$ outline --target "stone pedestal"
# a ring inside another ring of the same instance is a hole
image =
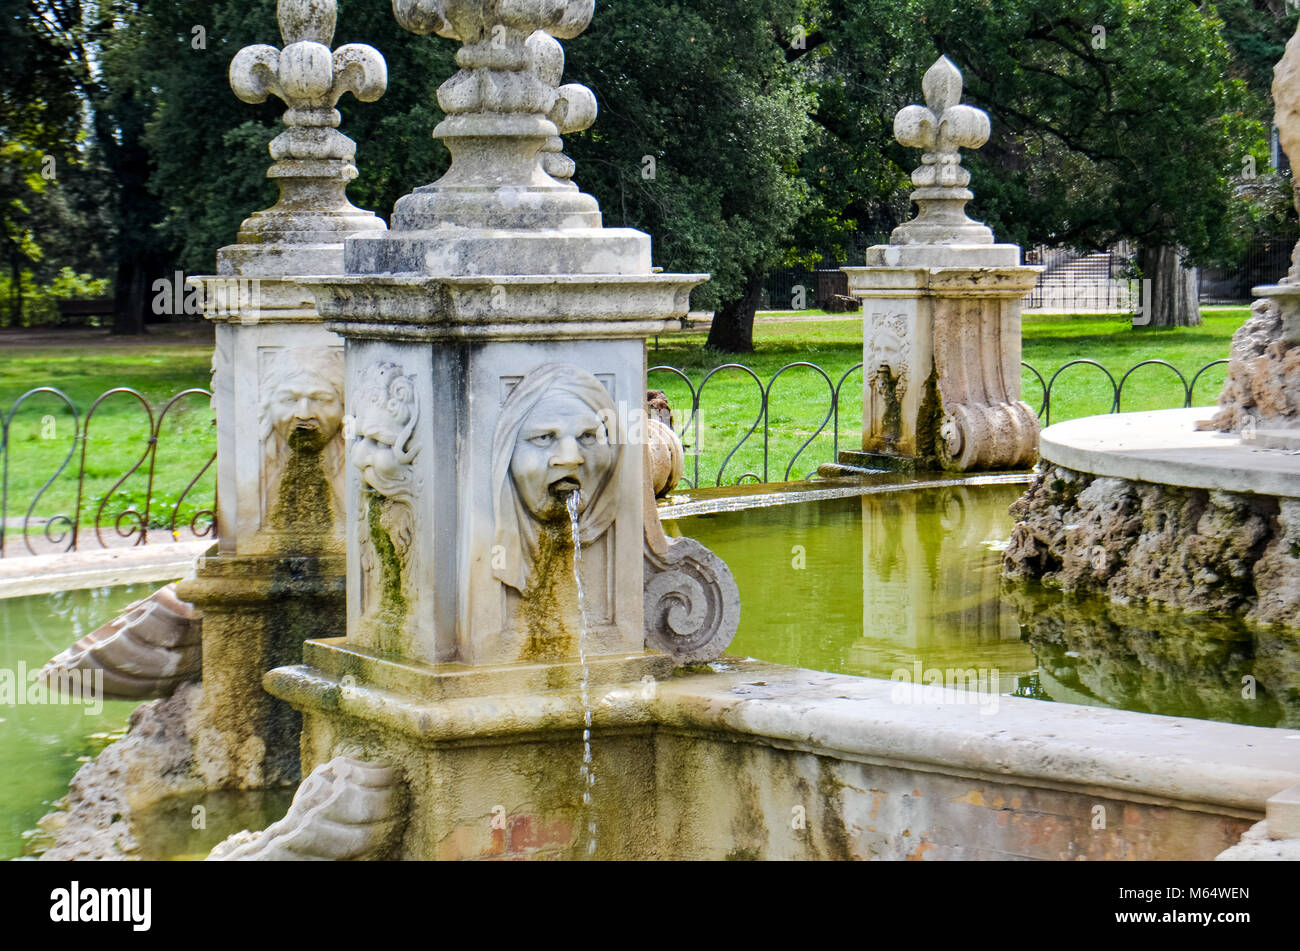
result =
[[[1019,266],[1019,247],[1008,245],[926,247],[889,245],[869,249],[866,268],[847,268],[851,294],[863,300],[864,338],[864,453],[915,460],[916,465],[958,470],[1028,467],[1036,461],[1039,426],[1035,412],[1020,399],[1021,322],[1019,301],[1035,286],[1041,268]]]
[[[969,172],[961,167],[959,147],[978,148],[989,136],[989,119],[983,111],[961,104],[961,72],[944,56],[928,70],[922,83],[927,106],[906,106],[895,118],[895,134],[900,144],[923,149],[922,164],[912,175],[919,215],[893,231],[890,244],[868,249],[865,268],[846,268],[851,295],[864,301],[864,411],[863,454],[847,453],[841,461],[867,468],[941,467],[956,470],[1028,467],[1037,460],[1038,420],[1020,397],[1020,300],[1033,288],[1041,269],[1021,266],[1018,246],[995,243],[990,229],[968,218],[963,208],[972,197]]]
[[[206,316],[217,324],[213,372],[214,407],[218,423],[218,543],[177,590],[203,613],[204,688],[196,744],[197,761],[210,786],[254,787],[296,780],[299,715],[261,689],[261,676],[273,667],[299,662],[304,640],[344,634],[344,343],[325,328],[310,291],[290,279],[293,275],[341,274],[344,267],[344,239],[353,233],[386,231],[383,220],[350,204],[346,185],[356,177],[354,142],[338,132],[337,102],[348,91],[365,102],[377,99],[386,89],[386,65],[376,50],[356,43],[330,50],[335,27],[335,3],[315,0],[280,0],[277,10],[285,48],[260,45],[243,48],[230,65],[231,86],[242,100],[257,104],[274,95],[286,102],[285,131],[270,144],[274,164],[267,173],[280,187],[279,202],[243,221],[237,244],[219,250],[216,276],[191,279],[202,290]]]
[[[695,542],[667,539],[659,527],[648,465],[650,428],[645,409],[645,339],[677,325],[688,312],[690,291],[708,275],[662,273],[652,266],[649,236],[631,229],[603,229],[598,205],[574,185],[559,135],[591,125],[595,99],[583,86],[559,85],[564,55],[556,39],[580,34],[593,14],[591,0],[561,0],[546,10],[490,0],[405,0],[393,8],[404,27],[463,40],[459,72],[438,93],[447,117],[435,131],[453,154],[448,174],[398,201],[391,230],[348,239],[342,276],[304,278],[329,329],[346,339],[347,421],[347,639],[308,642],[303,663],[267,674],[266,689],[303,712],[303,774],[329,763],[371,762],[400,776],[407,792],[401,858],[467,858],[525,852],[564,857],[653,854],[651,698],[676,665],[717,658],[736,631],[739,598],[725,566]]]
[[[213,551],[181,586],[182,594],[203,610],[203,689],[200,723],[193,736],[197,768],[209,787],[259,788],[296,782],[299,776],[299,740],[302,717],[288,704],[265,692],[261,674],[274,668],[301,662],[304,642],[317,637],[341,637],[345,632],[344,562],[341,555],[311,556],[228,556]]]
[[[588,663],[586,692],[591,714],[590,759],[585,762],[583,664],[519,664],[489,668],[412,664],[338,641],[308,643],[304,666],[276,670],[267,676],[266,688],[304,711],[302,750],[304,769],[343,756],[384,763],[404,778],[408,804],[399,846],[391,858],[419,861],[518,857],[610,860],[658,854],[655,814],[654,702],[657,681],[671,676],[673,661],[664,654],[605,655]],[[586,803],[586,774],[598,777]]]
[[[645,638],[643,613],[644,338],[685,313],[689,289],[700,277],[648,274],[636,276],[359,277],[319,281],[322,314],[348,341],[348,380],[355,440],[348,479],[349,633],[354,644],[430,663],[494,664],[578,658],[579,632],[570,518],[551,488],[555,479],[572,478],[581,493],[582,578],[589,654],[642,650]],[[534,439],[600,444],[570,446],[579,456],[541,464],[534,490],[518,467]],[[578,428],[546,436],[556,424]]]

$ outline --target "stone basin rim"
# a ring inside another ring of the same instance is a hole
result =
[[[657,682],[649,693],[641,683],[604,686],[592,699],[594,730],[615,731],[661,729],[722,735],[730,740],[802,751],[827,756],[984,778],[1015,777],[1031,785],[1155,803],[1198,812],[1231,812],[1242,818],[1263,818],[1269,798],[1300,782],[1300,730],[1241,725],[997,696],[998,711],[991,715],[963,691],[942,689],[940,702],[896,702],[894,681],[819,672],[730,656],[712,673],[690,672]],[[269,671],[264,682],[268,690],[301,710],[381,722],[426,744],[495,743],[521,735],[579,731],[582,724],[582,703],[576,691],[566,689],[523,696],[464,697],[431,702],[364,685],[343,689],[337,679],[302,665]]]
[[[1300,497],[1300,457],[1285,452],[1242,445],[1239,434],[1194,430],[1195,424],[1214,415],[1214,407],[1194,408],[1092,416],[1055,424],[1042,431],[1040,449],[1043,460],[1072,470],[1105,477],[1199,489],[1290,498]]]

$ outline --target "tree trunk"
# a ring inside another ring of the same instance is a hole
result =
[[[144,334],[146,312],[151,306],[152,300],[149,269],[144,261],[138,258],[132,261],[123,260],[119,262],[116,285],[114,313],[112,329],[113,334],[128,335]]]
[[[15,254],[11,259],[11,303],[10,326],[20,328],[23,324],[23,301],[21,281],[22,273],[22,259]]]
[[[1202,322],[1199,306],[1198,278],[1196,269],[1182,267],[1179,249],[1169,246],[1143,248],[1141,266],[1144,279],[1141,317],[1133,323],[1138,326],[1200,326]]]
[[[764,271],[750,273],[741,297],[723,303],[715,314],[706,344],[709,348],[729,353],[753,353],[753,329],[756,310],[761,298]]]

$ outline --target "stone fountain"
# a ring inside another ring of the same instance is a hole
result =
[[[647,458],[657,426],[645,412],[645,339],[681,323],[691,291],[708,276],[664,274],[651,265],[649,235],[602,225],[598,205],[574,185],[559,135],[590,126],[597,112],[593,95],[582,85],[561,85],[562,39],[579,35],[593,14],[591,0],[525,7],[496,0],[419,0],[394,4],[403,27],[460,40],[459,72],[438,90],[446,118],[434,131],[453,154],[448,174],[398,201],[390,229],[348,238],[342,276],[305,279],[329,328],[346,340],[347,474],[347,637],[310,640],[302,664],[271,671],[266,690],[303,711],[303,772],[327,767],[341,784],[367,761],[403,787],[405,815],[393,854],[412,859],[477,856],[500,830],[481,821],[496,810],[513,829],[525,826],[547,854],[614,856],[646,852],[635,840],[648,827],[626,808],[653,800],[647,699],[676,666],[715,659],[736,632],[739,600],[727,567],[695,541],[666,538],[659,524]],[[233,857],[272,854],[286,835],[304,836],[294,817]],[[392,843],[377,835],[376,854]]]
[[[289,707],[301,714],[301,783],[287,816],[265,830],[235,835],[212,852],[213,859],[378,858],[1207,858],[1233,844],[1266,810],[1282,829],[1300,798],[1274,795],[1300,782],[1291,743],[1278,731],[1002,698],[995,717],[956,690],[912,702],[889,682],[821,673],[721,655],[738,627],[739,595],[727,567],[695,541],[665,535],[653,501],[682,457],[659,423],[644,416],[645,337],[679,320],[701,275],[664,275],[651,266],[647,235],[602,227],[597,203],[576,188],[561,136],[591,124],[596,103],[582,86],[562,85],[562,40],[580,34],[594,10],[592,0],[396,0],[395,12],[406,27],[460,40],[459,72],[439,91],[452,170],[398,202],[390,230],[339,229],[318,256],[292,256],[293,239],[263,242],[295,263],[259,277],[284,308],[245,311],[222,327],[231,357],[218,361],[218,411],[226,463],[257,477],[236,478],[234,535],[186,583],[216,616],[221,644],[244,636],[266,652],[204,647],[204,677],[227,677],[214,697],[248,697],[248,719],[231,715],[196,753],[211,706],[185,707],[189,693],[139,708],[131,733],[79,773],[70,798],[88,808],[49,857],[111,857],[99,838],[136,821],[130,805],[164,787],[190,794],[205,787],[203,762],[222,764],[213,781],[251,784],[281,768]],[[343,483],[321,446],[336,427],[317,379],[297,381],[289,354],[338,348],[308,319],[305,297],[344,344]],[[287,62],[312,64],[311,103],[289,110],[316,130],[302,138],[332,150],[325,44],[285,32]],[[338,570],[346,574],[346,623],[326,611],[309,627],[300,593],[333,589]],[[308,155],[287,163],[325,181],[308,190],[348,220],[369,220],[339,205],[338,176]],[[245,55],[250,74],[301,91],[271,51]],[[330,517],[303,506],[293,483],[309,486]],[[249,576],[244,614],[232,608],[239,571]],[[1124,820],[1097,832],[1098,807]],[[182,796],[168,815],[190,815],[192,799]],[[321,2],[285,3],[280,10],[321,9]],[[291,234],[303,207],[279,219]],[[347,556],[339,568],[339,514]]]
[[[1217,407],[1091,417],[1054,425],[1042,435],[1043,472],[1014,510],[1020,519],[1007,552],[1006,573],[1013,578],[1039,579],[1067,593],[1097,593],[1119,602],[1152,602],[1188,612],[1242,616],[1253,624],[1279,631],[1300,631],[1300,245],[1293,266],[1278,284],[1259,287],[1252,315],[1234,336],[1226,383]],[[1273,91],[1282,143],[1291,155],[1300,151],[1300,38],[1293,37],[1276,69]]]
[[[213,369],[214,408],[218,425],[217,479],[219,542],[200,559],[189,579],[163,590],[52,661],[46,671],[84,665],[103,667],[121,696],[168,698],[135,714],[131,734],[76,777],[65,832],[51,855],[130,854],[137,845],[125,821],[104,822],[105,815],[130,817],[166,797],[218,789],[260,789],[298,782],[300,719],[290,706],[265,693],[260,679],[271,668],[300,660],[305,639],[345,633],[343,342],[325,328],[310,291],[292,281],[293,275],[343,273],[344,238],[354,233],[385,231],[383,220],[350,204],[345,188],[356,176],[355,143],[338,131],[337,101],[349,92],[364,102],[379,99],[388,84],[385,60],[373,47],[352,43],[331,51],[337,14],[334,0],[278,0],[277,11],[284,48],[256,44],[240,51],[229,67],[230,84],[239,99],[257,104],[273,95],[285,102],[284,131],[269,144],[274,163],[266,175],[280,186],[277,204],[244,220],[236,243],[217,252],[217,275],[190,280],[202,289],[206,316],[217,324]]]
[[[1019,518],[1005,556],[1004,574],[1009,580],[1038,582],[1065,595],[1050,612],[1041,612],[1030,598],[1031,612],[1052,626],[1051,614],[1063,615],[1080,637],[1114,645],[1112,616],[1121,616],[1127,605],[1155,604],[1171,610],[1172,622],[1197,625],[1206,642],[1182,649],[1204,653],[1224,647],[1213,643],[1217,627],[1231,628],[1238,642],[1232,650],[1255,661],[1255,673],[1227,685],[1256,718],[1268,703],[1279,709],[1282,723],[1295,725],[1295,639],[1300,630],[1300,244],[1290,271],[1278,284],[1258,287],[1251,316],[1233,337],[1227,381],[1216,407],[1091,417],[1054,425],[1042,433],[1043,467],[1027,494],[1011,510]],[[1300,856],[1300,790],[1289,789],[1269,800],[1268,820],[1251,831],[1225,858]],[[1275,72],[1273,91],[1280,138],[1288,155],[1300,155],[1300,37],[1292,37]],[[1076,595],[1097,595],[1113,603],[1101,623],[1070,618]],[[1222,678],[1233,666],[1226,660],[1212,667],[1209,679]],[[1162,636],[1155,644],[1173,652],[1172,638]],[[1090,662],[1102,672],[1113,657]],[[1125,626],[1123,640],[1137,640]]]
[[[203,288],[207,316],[217,324],[213,372],[218,431],[218,515],[220,542],[178,591],[204,614],[204,728],[196,739],[205,762],[226,764],[212,780],[254,787],[296,780],[298,718],[261,689],[260,672],[300,659],[303,640],[343,633],[343,355],[340,341],[324,327],[311,294],[289,279],[294,275],[342,272],[344,239],[351,234],[384,232],[383,220],[350,204],[345,188],[356,175],[354,142],[339,132],[338,100],[348,91],[364,102],[379,99],[387,86],[384,58],[371,47],[353,43],[330,51],[336,16],[334,1],[279,0],[277,8],[284,49],[259,44],[241,50],[230,65],[230,83],[239,99],[257,104],[274,95],[286,103],[285,129],[269,146],[275,163],[266,174],[280,186],[279,202],[242,223],[237,244],[218,251],[218,276],[195,279]]]
[[[894,135],[903,146],[923,149],[922,164],[911,174],[918,216],[895,229],[888,244],[868,249],[865,267],[846,267],[851,295],[862,299],[864,324],[864,451],[844,453],[838,463],[823,468],[824,474],[834,476],[878,470],[940,468],[959,471],[1030,466],[1037,460],[1037,415],[1020,398],[1021,364],[1020,301],[1035,285],[1042,268],[1022,266],[1019,246],[995,243],[991,229],[968,218],[964,207],[975,195],[969,190],[970,174],[961,164],[960,148],[978,148],[989,138],[990,122],[985,112],[961,103],[962,75],[948,57],[941,57],[922,78],[926,106],[909,105],[895,116]]]

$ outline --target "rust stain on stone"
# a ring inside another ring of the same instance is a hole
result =
[[[915,850],[907,855],[907,861],[924,861],[925,854],[934,848],[934,844],[926,840],[922,839]]]

